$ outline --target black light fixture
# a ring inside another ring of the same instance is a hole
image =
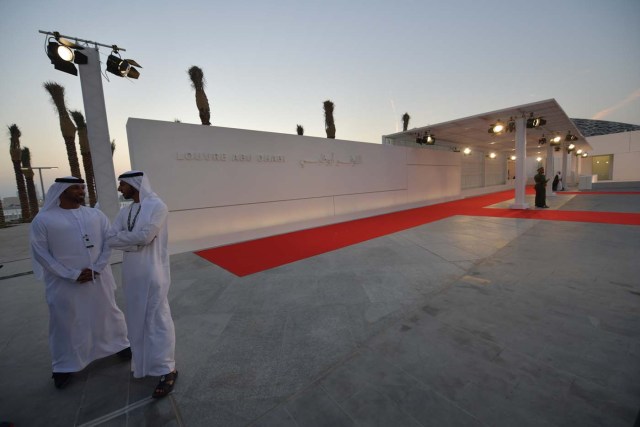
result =
[[[488,132],[488,133],[497,134],[501,134],[505,129],[505,125],[500,121],[502,120],[497,120],[496,123],[490,125]]]
[[[575,148],[575,144],[572,143],[568,145],[567,149],[567,153],[571,153]]]
[[[78,75],[78,71],[74,64],[87,64],[88,59],[87,56],[78,51],[83,49],[83,47],[63,38],[56,32],[54,32],[54,37],[49,37],[46,50],[47,55],[56,69],[73,75]]]
[[[527,119],[526,126],[528,128],[535,128],[546,125],[546,121],[544,118],[540,117],[534,117],[533,113],[531,113],[529,119]]]
[[[118,47],[114,45],[112,53],[108,56],[106,66],[107,64],[107,71],[120,77],[128,77],[134,79],[139,79],[140,73],[134,66],[142,68],[142,66],[132,59],[122,59],[120,56]]]
[[[579,140],[578,139],[578,137],[574,135],[572,135],[570,131],[568,131],[566,137],[565,136],[565,141],[570,142]]]
[[[547,143],[547,140],[544,134],[543,134],[541,138],[538,141],[539,145],[543,145]]]
[[[416,143],[422,145],[435,145],[435,139],[434,135],[431,134],[430,131],[425,132],[427,133],[421,134],[419,133],[416,138]]]
[[[512,116],[510,117],[506,127],[507,132],[514,132],[516,129],[516,123]]]

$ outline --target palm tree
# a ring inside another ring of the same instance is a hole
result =
[[[300,135],[304,135],[304,130],[303,126],[298,124],[297,127],[297,134]]]
[[[22,219],[23,222],[29,222],[30,216],[28,198],[25,183],[24,176],[21,169],[21,165],[22,155],[20,145],[21,132],[16,124],[12,124],[9,129],[11,139],[10,146],[10,153],[15,175],[21,209]]]
[[[326,100],[323,104],[325,116],[325,127],[327,138],[335,139],[336,129],[333,116],[334,104],[331,100]]]
[[[204,90],[205,84],[204,75],[202,69],[196,66],[192,66],[188,71],[188,73],[192,82],[192,86],[195,90],[196,105],[198,109],[202,125],[211,125],[210,118],[210,109],[208,99]]]
[[[86,185],[88,190],[90,206],[95,206],[96,202],[95,180],[93,170],[91,153],[88,139],[87,126],[83,114],[79,111],[69,111],[77,128],[79,143],[86,179]]]
[[[78,178],[81,178],[79,163],[75,143],[75,138],[76,128],[73,123],[66,108],[64,95],[65,95],[64,87],[54,82],[45,82],[43,86],[48,91],[57,110],[59,117],[61,131],[64,139],[71,171],[71,175]]]
[[[406,112],[405,112],[402,117],[403,125],[403,131],[406,132],[408,128],[410,117],[410,115]]]
[[[31,158],[30,151],[28,147],[24,147],[22,150],[21,157],[23,168],[22,170],[26,180],[26,184],[29,206],[31,216],[31,220],[35,217],[39,210],[38,200],[37,195],[36,189],[33,178],[34,177],[34,173],[31,167]]]

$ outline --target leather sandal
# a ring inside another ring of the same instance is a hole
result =
[[[168,374],[161,376],[160,380],[154,391],[152,395],[153,398],[161,398],[166,396],[172,391],[178,376],[178,371],[173,371]]]

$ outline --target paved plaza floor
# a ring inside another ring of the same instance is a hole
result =
[[[640,406],[640,226],[614,224],[458,215],[241,278],[189,252],[171,257],[172,284],[170,302],[176,329],[176,360],[180,375],[174,392],[162,401],[149,398],[157,378],[132,379],[129,364],[113,356],[96,362],[74,376],[69,386],[61,391],[53,387],[48,343],[48,315],[43,286],[32,275],[28,247],[28,224],[0,229],[0,376],[0,419],[21,426],[515,426],[634,426]],[[550,209],[640,213],[640,194],[580,194],[548,196]],[[120,265],[115,263],[114,275],[120,277]],[[118,303],[123,307],[122,291],[118,289]]]

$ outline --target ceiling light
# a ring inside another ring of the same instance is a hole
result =
[[[512,161],[517,159],[518,158],[514,155],[511,155],[510,157],[510,161],[511,159]]]
[[[575,144],[571,143],[568,147],[569,150],[573,150],[575,148]]]
[[[527,119],[526,126],[528,128],[535,128],[546,125],[546,121],[544,118],[540,117],[533,117],[533,113],[532,112],[529,119]]]
[[[499,120],[494,124],[491,124],[489,129],[488,132],[490,133],[499,134],[503,132],[505,128],[504,124]]]
[[[588,153],[587,152],[583,152],[582,155],[582,157],[587,157],[588,155]]]
[[[565,141],[574,141],[578,140],[578,137],[574,135],[572,135],[570,131],[568,131],[566,137],[565,136]]]
[[[578,155],[582,154],[583,150],[582,149],[579,149],[576,151],[576,155]]]
[[[497,155],[496,154],[495,152],[492,152],[487,156],[491,159],[495,159]]]
[[[541,162],[542,160],[542,159],[539,155],[536,159],[537,162]]]
[[[552,145],[556,145],[557,144],[561,141],[561,137],[558,135],[551,139],[551,141]]]
[[[468,147],[467,147],[463,150],[463,154],[465,155],[469,155],[471,153],[471,149]]]

